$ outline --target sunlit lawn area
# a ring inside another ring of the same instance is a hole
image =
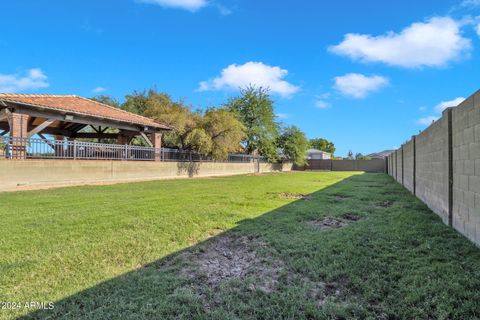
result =
[[[183,180],[158,181],[104,186],[76,187],[0,194],[0,302],[54,302],[54,309],[40,311],[23,307],[16,310],[0,310],[0,319],[10,319],[25,315],[29,318],[99,319],[224,318],[301,318],[462,319],[480,318],[480,250],[441,222],[435,214],[387,175],[331,172],[304,172]]]

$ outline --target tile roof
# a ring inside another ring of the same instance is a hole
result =
[[[134,114],[93,100],[73,95],[55,95],[33,94],[0,94],[0,101],[24,104],[34,107],[39,107],[57,111],[84,115],[98,118],[130,123],[162,129],[171,129],[167,126],[156,122],[149,118]]]
[[[316,153],[330,154],[330,153],[316,149],[312,148],[310,150],[309,148],[306,152],[307,154]]]
[[[396,150],[384,150],[384,151],[373,153],[366,156],[373,158],[378,158],[383,159],[387,156],[388,156],[393,152]]]

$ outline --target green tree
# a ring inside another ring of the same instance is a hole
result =
[[[352,150],[349,150],[348,154],[346,159],[351,160],[355,159],[354,158]]]
[[[121,106],[119,102],[114,98],[110,96],[106,95],[101,95],[94,97],[93,97],[89,99],[108,105],[117,108],[121,108]]]
[[[150,90],[145,102],[146,108],[143,115],[174,128],[172,131],[164,134],[163,139],[164,145],[168,147],[184,149],[197,151],[203,154],[212,156],[218,160],[225,160],[230,152],[238,152],[241,147],[241,142],[245,135],[245,128],[233,113],[225,109],[209,109],[203,114],[199,112],[193,112],[190,107],[185,105],[183,101],[173,101],[169,95],[164,93],[158,93]],[[133,107],[137,110],[141,110],[142,106],[139,108]],[[142,99],[136,101],[143,103]]]
[[[189,146],[189,148],[198,152],[202,154],[207,155],[211,154],[212,150],[212,140],[206,131],[202,128],[194,128],[186,134],[184,141],[185,145]]]
[[[279,147],[283,149],[283,152],[286,157],[293,162],[298,165],[302,165],[306,163],[305,155],[309,147],[309,142],[304,133],[300,129],[295,126],[291,126],[283,129],[281,134],[279,138]]]
[[[246,135],[242,142],[248,152],[251,153],[256,150],[270,161],[275,161],[278,159],[276,142],[278,137],[278,125],[275,119],[273,104],[267,89],[260,87],[249,86],[240,90],[240,96],[233,98],[226,104],[226,108],[230,111],[234,112],[246,128]]]
[[[370,160],[371,158],[362,154],[363,153],[358,153],[355,155],[355,159],[358,160]]]
[[[241,142],[245,137],[245,127],[237,118],[233,113],[225,109],[208,109],[202,119],[201,126],[211,139],[211,149],[210,153],[216,160],[223,160],[227,159],[229,153],[237,152],[241,150]]]
[[[159,93],[152,89],[146,91],[135,91],[131,94],[125,96],[125,101],[122,105],[122,109],[126,111],[141,115],[145,115],[145,111],[146,111],[148,107],[147,102],[149,98],[157,96]]]
[[[317,138],[313,139],[310,139],[310,143],[312,147],[313,148],[326,152],[331,153],[331,154],[333,158],[336,149],[334,143],[322,138]]]
[[[191,144],[193,141],[192,137],[187,139],[190,133],[196,126],[200,119],[200,115],[191,111],[189,107],[185,106],[182,101],[177,102],[173,101],[169,95],[165,93],[158,93],[150,90],[144,102],[141,98],[135,99],[140,105],[135,105],[132,100],[131,108],[138,110],[141,110],[145,107],[143,115],[152,119],[160,123],[165,124],[173,128],[173,130],[164,134],[164,144],[168,147],[186,149],[194,149],[195,146]],[[196,131],[197,138],[199,133]],[[145,101],[145,106],[142,105]]]

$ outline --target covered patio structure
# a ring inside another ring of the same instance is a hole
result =
[[[88,154],[92,152],[87,142],[78,143],[76,139],[104,139],[115,140],[117,144],[106,144],[102,147],[96,145],[95,153],[103,152],[114,154],[112,159],[156,160],[161,161],[161,140],[163,132],[171,130],[168,126],[156,122],[151,119],[128,112],[99,102],[74,95],[44,95],[22,94],[0,94],[0,137],[8,137],[8,141],[10,158],[23,159],[40,152],[34,148],[38,143],[60,157],[69,158],[88,158]],[[148,146],[144,148],[140,147],[130,146],[132,139],[137,136],[143,138]],[[55,136],[54,141],[47,139],[46,134]],[[40,139],[34,139],[34,135],[40,137]]]

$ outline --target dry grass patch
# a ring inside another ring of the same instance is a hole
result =
[[[337,203],[345,201],[353,197],[351,197],[351,196],[339,193],[335,194],[333,194],[331,195],[333,202],[333,203]]]
[[[343,227],[349,224],[348,223],[348,222],[342,219],[329,217],[319,220],[313,220],[308,222],[308,224],[314,227],[322,230],[327,229],[334,229]]]
[[[249,288],[253,290],[257,289],[266,293],[272,292],[276,287],[281,270],[284,268],[284,264],[281,260],[269,255],[265,256],[258,253],[258,250],[266,247],[266,243],[256,237],[236,236],[232,234],[225,234],[210,240],[201,246],[197,252],[186,252],[182,254],[182,259],[188,262],[182,272],[186,277],[193,280],[200,279],[211,286],[219,286],[223,283],[236,279],[242,280],[251,277],[256,280],[254,285]]]
[[[313,220],[306,222],[310,225],[321,230],[330,229],[335,229],[344,227],[348,225],[352,222],[357,221],[361,218],[360,217],[351,213],[344,213],[341,218],[333,217],[326,217],[322,219],[318,220]]]
[[[312,199],[312,196],[308,194],[303,193],[285,192],[279,192],[281,193],[277,193],[278,197],[282,199],[286,199],[291,200],[291,199],[296,200],[301,200],[308,201]]]
[[[386,200],[385,201],[377,202],[375,205],[376,208],[388,208],[393,206],[394,202],[395,201]]]
[[[344,213],[342,216],[343,219],[350,221],[357,221],[361,219],[361,217],[352,213]]]

